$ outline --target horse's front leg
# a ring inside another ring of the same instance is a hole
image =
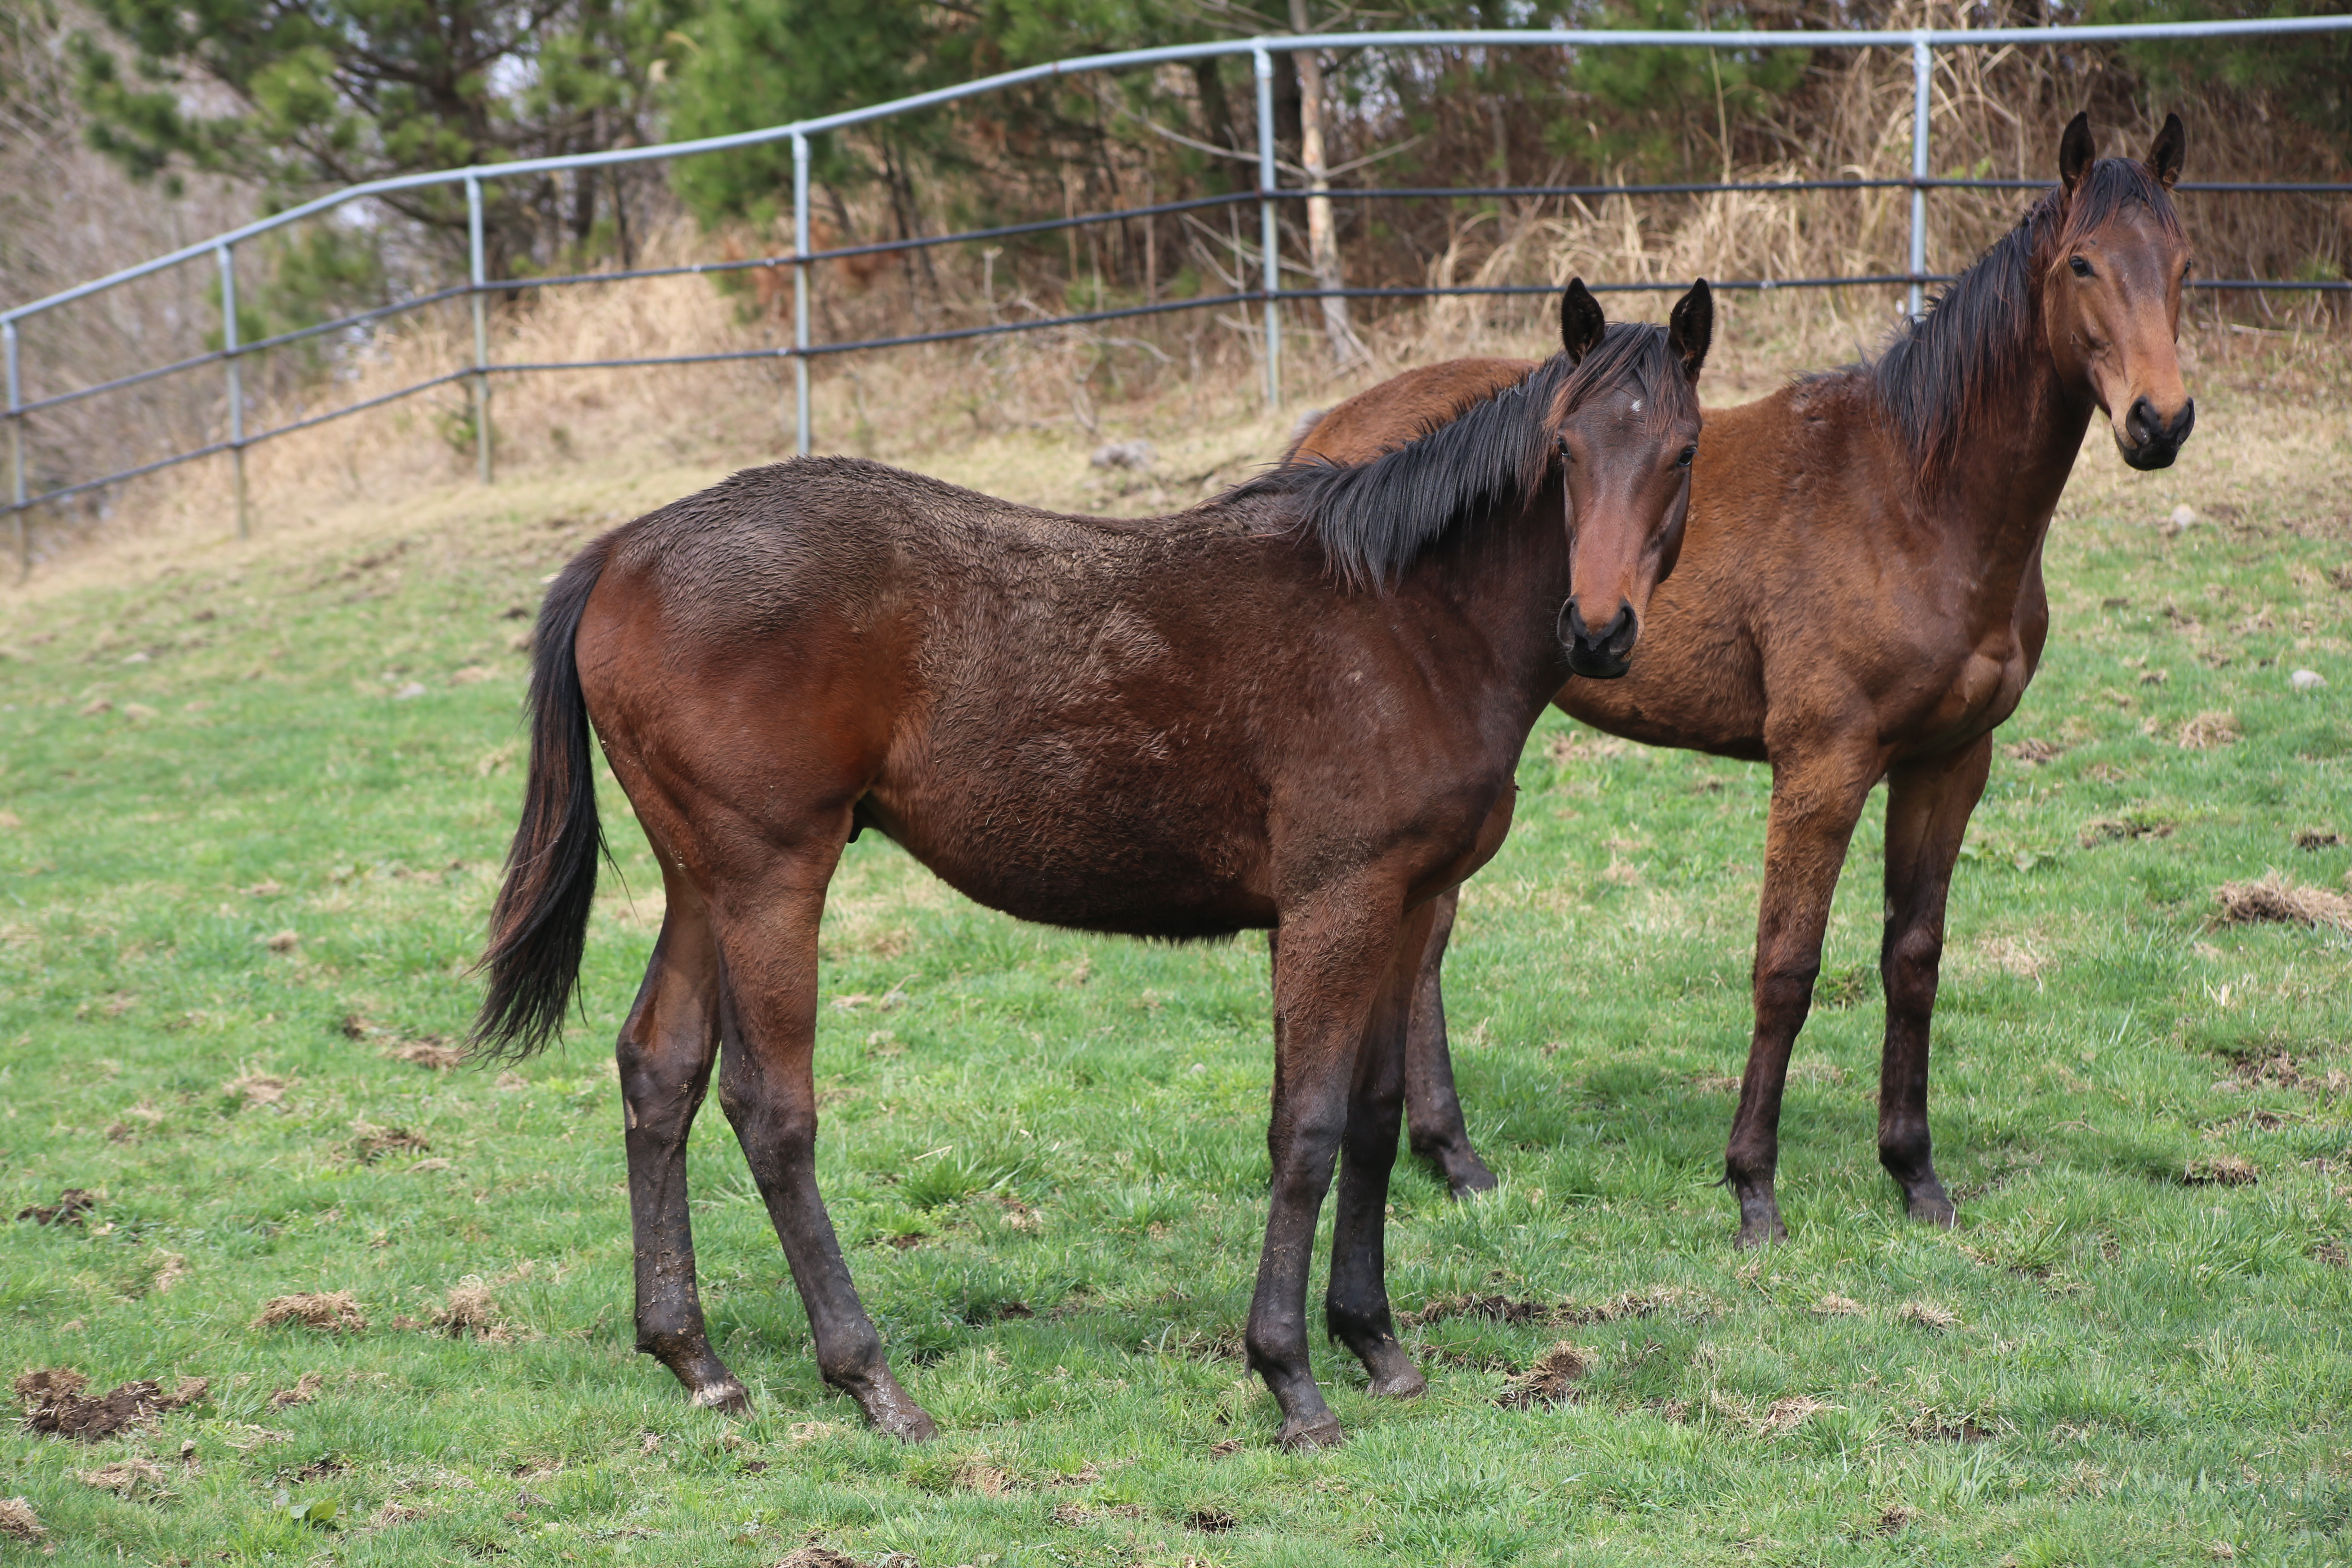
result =
[[[1451,1064],[1442,986],[1443,965],[1458,908],[1459,890],[1448,890],[1433,903],[1433,919],[1417,963],[1404,1047],[1405,1121],[1412,1152],[1434,1167],[1456,1199],[1496,1187],[1496,1179],[1470,1142]]]
[[[1854,824],[1882,766],[1878,754],[1853,750],[1776,757],[1753,974],[1754,1025],[1750,1050],[1727,1151],[1725,1181],[1738,1200],[1741,1220],[1735,1245],[1745,1248],[1787,1238],[1775,1192],[1779,1121],[1791,1049],[1809,1012],[1830,907]]]
[[[1934,1169],[1927,1114],[1930,1026],[1937,990],[1948,885],[1968,822],[1988,780],[1991,742],[1990,734],[1954,752],[1903,764],[1889,773],[1885,855],[1885,920],[1880,966],[1886,1007],[1878,1132],[1881,1163],[1903,1189],[1909,1215],[1947,1227],[1956,1222],[1956,1209]]]
[[[695,1404],[738,1415],[750,1410],[748,1393],[710,1348],[697,1289],[685,1158],[689,1129],[705,1095],[719,1041],[717,955],[705,910],[692,889],[672,878],[664,924],[638,996],[619,1035],[616,1056],[623,1100],[635,1260],[636,1349],[663,1362],[689,1391]]]
[[[723,964],[720,1103],[734,1127],[782,1247],[811,1324],[819,1370],[826,1382],[854,1397],[875,1427],[910,1442],[936,1436],[937,1426],[896,1382],[878,1336],[856,1293],[814,1178],[816,1106],[813,1068],[818,973],[818,936],[824,890],[849,825],[844,812],[840,836],[820,848],[781,859],[714,898]]]
[[[1359,1053],[1342,1146],[1327,1308],[1328,1331],[1349,1348],[1365,1365],[1374,1395],[1412,1398],[1426,1391],[1426,1381],[1395,1337],[1385,1279],[1385,1215],[1404,1088],[1405,1034],[1436,908],[1425,903],[1406,918],[1386,982],[1379,990]]]
[[[1312,1375],[1306,1318],[1307,1288],[1318,1217],[1349,1122],[1361,1044],[1375,1002],[1389,979],[1402,917],[1401,898],[1393,889],[1326,889],[1302,904],[1283,909],[1275,960],[1275,1082],[1268,1142],[1272,1168],[1270,1215],[1244,1336],[1250,1364],[1265,1379],[1285,1416],[1277,1438],[1285,1447],[1304,1448],[1337,1444],[1342,1433]],[[1392,1110],[1387,1123],[1388,1160],[1393,1161],[1396,1121]]]

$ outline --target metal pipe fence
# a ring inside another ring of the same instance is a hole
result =
[[[1791,180],[1331,189],[1328,198],[1347,201],[1494,200],[1902,190],[1910,192],[1908,267],[1902,272],[1788,279],[1710,279],[1715,288],[1739,290],[1906,285],[1912,315],[1922,310],[1925,287],[1951,278],[1927,270],[1927,201],[1932,190],[2037,190],[2047,181],[1931,176],[1931,87],[1936,49],[2284,36],[2352,30],[2350,15],[2225,22],[2030,28],[1696,32],[1546,30],[1435,30],[1285,36],[1213,41],[1086,57],[1008,72],[866,108],[733,135],[414,174],[352,185],[171,253],[1,312],[11,474],[8,508],[20,572],[30,567],[29,510],[224,452],[232,458],[238,536],[250,528],[244,453],[255,445],[463,381],[482,484],[494,481],[493,376],[573,370],[644,368],[764,360],[792,363],[796,450],[812,450],[809,364],[817,358],[1235,306],[1262,311],[1265,400],[1281,402],[1282,304],[1334,298],[1393,300],[1552,294],[1549,283],[1286,289],[1280,279],[1279,206],[1316,193],[1281,186],[1276,153],[1273,55],[1285,52],[1457,47],[1894,48],[1908,51],[1915,79],[1909,176]],[[1257,114],[1255,189],[973,230],[811,250],[810,138],[1048,79],[1245,54],[1252,58]],[[1067,230],[1087,226],[1255,204],[1263,272],[1259,288],[1019,321],[823,343],[811,336],[810,268],[820,263]],[[483,236],[483,182],[719,153],[788,140],[793,171],[793,250],[754,258],[538,278],[490,279]],[[401,191],[461,184],[468,205],[468,282],[248,342],[239,342],[234,250],[241,243],[347,205]],[[790,267],[793,276],[792,343],[714,353],[545,363],[499,363],[491,356],[488,316],[490,294],[700,274],[717,275]],[[20,323],[210,254],[219,268],[222,348],[27,402],[23,394]],[[474,352],[470,364],[364,400],[254,432],[246,427],[245,360],[322,334],[355,330],[463,296],[469,302]],[[32,492],[26,457],[28,420],[45,411],[215,363],[224,366],[226,436],[139,466]],[[2181,182],[2176,190],[2228,195],[2352,195],[2352,184]],[[2346,279],[2193,279],[2190,287],[2210,290],[2352,292]],[[1666,291],[1682,283],[1597,282],[1595,291]]]

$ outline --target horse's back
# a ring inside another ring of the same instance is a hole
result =
[[[1411,369],[1343,401],[1317,420],[1286,454],[1286,460],[1320,460],[1346,466],[1369,461],[1459,416],[1469,406],[1523,379],[1536,368],[1538,362],[1507,358],[1467,357]]]

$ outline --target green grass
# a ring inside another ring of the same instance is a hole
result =
[[[585,970],[586,1024],[520,1071],[434,1072],[385,1053],[467,1022],[474,951],[518,795],[519,606],[580,538],[518,515],[415,534],[402,554],[349,545],[18,603],[0,637],[0,1208],[100,1191],[85,1228],[0,1223],[0,1370],[71,1365],[97,1382],[206,1375],[212,1397],[130,1440],[0,1437],[0,1495],[28,1499],[58,1560],[772,1563],[814,1534],[870,1563],[904,1552],[924,1564],[1430,1563],[2331,1563],[2352,1557],[2352,953],[2342,932],[2210,926],[2215,886],[2266,868],[2341,889],[2352,850],[2296,847],[2297,829],[2352,830],[2352,598],[2326,575],[2343,548],[2244,518],[2164,538],[2124,491],[2061,521],[2051,552],[2058,624],[2044,671],[2005,734],[2063,747],[2043,766],[2000,758],[1954,897],[1934,1082],[1938,1152],[1964,1219],[1949,1236],[1908,1226],[1874,1159],[1878,826],[1859,832],[1783,1124],[1787,1247],[1738,1257],[1716,1174],[1748,1027],[1747,972],[1767,784],[1762,770],[1641,749],[1555,759],[1556,715],[1528,747],[1516,836],[1466,895],[1449,984],[1465,1100],[1503,1191],[1457,1207],[1418,1169],[1397,1180],[1390,1281],[1401,1309],[1469,1291],[1595,1307],[1633,1292],[1657,1310],[1563,1327],[1447,1318],[1412,1330],[1433,1391],[1410,1405],[1370,1402],[1343,1352],[1318,1361],[1351,1441],[1326,1455],[1276,1452],[1273,1404],[1233,1355],[1260,1233],[1269,1052],[1263,942],[1171,950],[1024,927],[955,899],[876,835],[851,848],[828,919],[821,1175],[864,1296],[944,1436],[918,1449],[874,1438],[820,1382],[774,1237],[715,1106],[691,1155],[702,1277],[714,1337],[759,1404],[741,1424],[690,1410],[665,1371],[634,1353],[618,1103],[606,1048],[651,942],[660,885],[615,794],[607,807],[627,891],[608,875]],[[1593,1362],[1573,1404],[1498,1408],[1507,1376],[1564,1337]],[[275,1295],[348,1289],[372,1321],[358,1335],[247,1326]],[[412,1327],[469,1279],[489,1289],[503,1326],[473,1339]],[[164,1495],[122,1500],[79,1477],[138,1453],[161,1465]],[[2232,712],[2242,740],[2193,752],[2174,738],[2201,711]],[[257,1073],[289,1081],[274,1105],[226,1087]],[[318,1499],[338,1505],[334,1531],[287,1519]],[[310,1403],[271,1406],[307,1373],[323,1380]],[[2192,1184],[2234,1159],[2258,1181]],[[367,1151],[390,1128],[430,1146]],[[2332,684],[2292,695],[2298,665]]]

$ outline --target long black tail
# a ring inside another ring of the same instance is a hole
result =
[[[531,751],[520,824],[508,857],[505,879],[493,910],[489,944],[476,969],[488,971],[489,985],[468,1042],[476,1054],[518,1058],[535,1053],[560,1034],[577,978],[604,843],[596,807],[593,740],[575,662],[574,643],[579,624],[605,563],[606,544],[599,540],[566,566],[545,597],[534,636],[534,668],[528,700],[531,726]]]

